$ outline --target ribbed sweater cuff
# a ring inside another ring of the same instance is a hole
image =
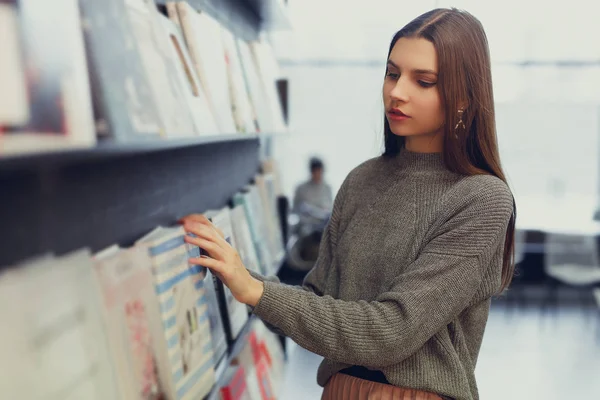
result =
[[[294,315],[297,315],[298,307],[294,307],[300,300],[298,297],[306,292],[298,288],[274,282],[264,281],[264,291],[261,298],[252,312],[264,321],[284,331],[286,327],[288,318],[294,318]]]

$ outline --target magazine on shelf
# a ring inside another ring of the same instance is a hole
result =
[[[94,275],[93,264],[89,250],[82,249],[57,258],[49,256],[25,262],[5,271],[0,277],[0,314],[4,326],[11,329],[2,329],[0,349],[0,386],[3,398],[12,399],[26,399],[75,400],[79,399],[100,400],[118,398],[116,375],[110,356],[105,328],[101,312],[101,298],[98,283]]]
[[[271,133],[276,132],[274,121],[274,117],[271,115],[272,111],[268,102],[259,72],[258,67],[254,60],[249,44],[239,37],[236,41],[245,81],[250,99],[250,104],[254,115],[258,123],[260,132]]]
[[[164,125],[166,137],[192,137],[197,135],[189,107],[184,101],[184,91],[180,84],[175,65],[175,61],[172,56],[172,46],[164,32],[159,19],[159,13],[153,0],[126,0],[127,10],[144,66],[148,75],[155,102]]]
[[[127,249],[114,245],[94,255],[94,267],[102,294],[103,313],[106,324],[112,360],[115,367],[122,399],[143,400],[158,400],[163,397],[158,377],[158,363],[156,343],[158,339],[152,337],[161,333],[161,319],[158,301],[155,291],[150,258],[148,252],[144,248],[138,247]]]
[[[233,202],[234,206],[242,206],[245,211],[256,253],[260,266],[262,275],[271,275],[273,271],[273,258],[270,252],[270,247],[268,244],[268,237],[265,230],[265,226],[261,209],[261,205],[255,202],[248,190],[253,186],[248,186],[245,191],[235,194],[233,198]]]
[[[246,305],[236,300],[230,290],[219,280],[215,278],[215,286],[221,302],[221,307],[222,313],[226,319],[226,329],[228,332],[230,341],[234,341],[238,336],[248,319],[248,310]],[[226,241],[233,247],[237,249],[238,247],[233,234],[233,230],[231,220],[231,216],[229,208],[223,208],[219,210],[208,210],[205,215],[219,230],[223,232]]]
[[[93,100],[96,129],[99,137],[120,142],[136,142],[142,140],[159,138],[164,129],[153,97],[148,75],[143,65],[133,28],[126,11],[124,0],[80,0],[82,15],[82,23],[85,37]]]
[[[206,293],[202,283],[205,273],[204,269],[189,265],[188,258],[199,256],[199,249],[185,242],[184,237],[186,233],[182,227],[158,227],[135,243],[139,246],[144,247],[151,257],[155,288],[161,312],[162,326],[161,349],[159,371],[162,384],[168,394],[168,398],[188,400],[200,398],[209,393],[215,381],[213,353]]]
[[[236,243],[238,247],[237,249],[240,256],[245,267],[250,270],[257,273],[262,273],[260,264],[250,229],[245,209],[243,205],[236,205],[231,210],[231,215],[233,234]]]
[[[177,9],[180,22],[188,48],[201,84],[208,99],[221,133],[230,134],[236,133],[236,127],[233,116],[232,107],[232,102],[229,87],[229,81],[223,44],[221,37],[221,28],[218,22],[204,12],[198,12],[186,2],[176,2]]]
[[[235,36],[226,28],[221,26],[221,31],[226,60],[233,114],[236,126],[238,132],[249,133],[256,133],[259,129],[258,123],[251,105],[244,73],[240,59]]]
[[[279,221],[279,215],[277,207],[277,199],[274,188],[274,178],[272,174],[259,174],[255,176],[255,180],[258,196],[263,208],[265,217],[265,223],[269,236],[271,247],[271,252],[274,256],[276,263],[280,262],[283,258],[285,254],[285,250],[283,240],[283,236],[281,230],[281,225]]]
[[[163,32],[170,43],[171,57],[175,61],[177,76],[180,84],[185,94],[185,99],[194,123],[196,131],[201,135],[215,135],[219,133],[216,121],[211,111],[208,100],[201,85],[181,32],[175,24],[169,19],[163,15],[159,15],[160,22],[162,26]]]
[[[280,76],[279,67],[270,44],[263,38],[263,39],[250,42],[250,48],[261,80],[265,95],[273,121],[274,133],[285,133],[287,129],[283,114],[283,109],[280,102],[277,87],[277,80]]]
[[[2,2],[2,15],[7,24],[1,28],[9,37],[2,37],[2,42],[6,40],[7,54],[3,52],[1,65],[10,76],[3,76],[1,80],[15,83],[8,86],[9,93],[2,88],[2,97],[13,103],[11,114],[0,127],[0,155],[46,151],[93,146],[96,141],[88,74],[78,0],[57,0],[52,7],[40,7],[39,1],[28,0]],[[22,60],[15,59],[17,52],[22,54]],[[21,65],[22,71],[15,70]],[[26,113],[22,106],[29,108]],[[22,103],[25,98],[28,104]]]
[[[3,94],[0,98],[0,126],[15,125],[21,125],[27,122],[29,118],[29,105],[27,93],[27,85],[25,73],[25,66],[22,53],[21,40],[18,11],[16,2],[9,2],[7,3],[0,3],[0,37],[3,39],[0,42],[0,51],[3,55],[0,59],[0,90]]]
[[[220,389],[221,399],[224,400],[251,400],[246,381],[246,374],[244,368],[241,366],[232,365],[226,370],[224,378],[224,383]]]
[[[215,287],[213,274],[207,268],[205,275],[201,280],[206,292],[208,306],[207,310],[209,315],[209,320],[211,332],[211,338],[213,346],[214,363],[217,367],[226,355],[228,349],[227,342],[227,338],[220,310],[218,295]]]

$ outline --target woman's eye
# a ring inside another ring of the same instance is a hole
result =
[[[435,85],[435,83],[419,80],[418,82],[421,87],[427,88],[431,87]]]
[[[386,76],[393,79],[397,79],[399,78],[399,74],[393,73],[388,71],[386,74]]]

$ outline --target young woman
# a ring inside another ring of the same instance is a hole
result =
[[[496,138],[489,50],[481,23],[467,12],[451,9],[435,9],[415,19],[395,35],[390,46],[383,90],[385,109],[385,154],[361,164],[348,175],[335,199],[333,212],[321,245],[318,261],[300,289],[248,273],[235,251],[203,216],[193,215],[183,219],[187,230],[199,236],[187,240],[207,250],[211,257],[190,260],[214,271],[240,301],[254,307],[253,312],[269,325],[307,349],[325,358],[318,371],[318,383],[325,387],[323,399],[409,398],[470,400],[479,398],[474,372],[488,316],[491,298],[509,285],[513,272],[513,239],[516,213],[513,198],[501,169]]]

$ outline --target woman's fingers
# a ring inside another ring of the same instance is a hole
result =
[[[192,264],[202,266],[210,269],[214,274],[221,277],[224,270],[225,265],[221,262],[212,258],[206,257],[200,257],[198,258],[191,258],[187,261]]]
[[[191,214],[184,217],[179,220],[180,223],[184,224],[188,222],[194,222],[208,225],[211,224],[210,220],[202,214]]]
[[[219,260],[224,260],[225,253],[223,248],[216,243],[210,240],[205,239],[200,237],[193,237],[186,234],[184,238],[187,243],[195,245],[204,250],[213,258]]]
[[[223,238],[225,236],[223,232],[212,224],[212,223],[208,218],[201,214],[191,214],[179,220],[179,222],[185,225],[185,224],[192,223],[198,223],[204,225],[213,229]]]
[[[227,248],[228,242],[214,229],[210,226],[205,225],[201,223],[193,222],[185,222],[184,228],[187,232],[192,233],[199,237],[213,242],[217,244],[223,248]]]

